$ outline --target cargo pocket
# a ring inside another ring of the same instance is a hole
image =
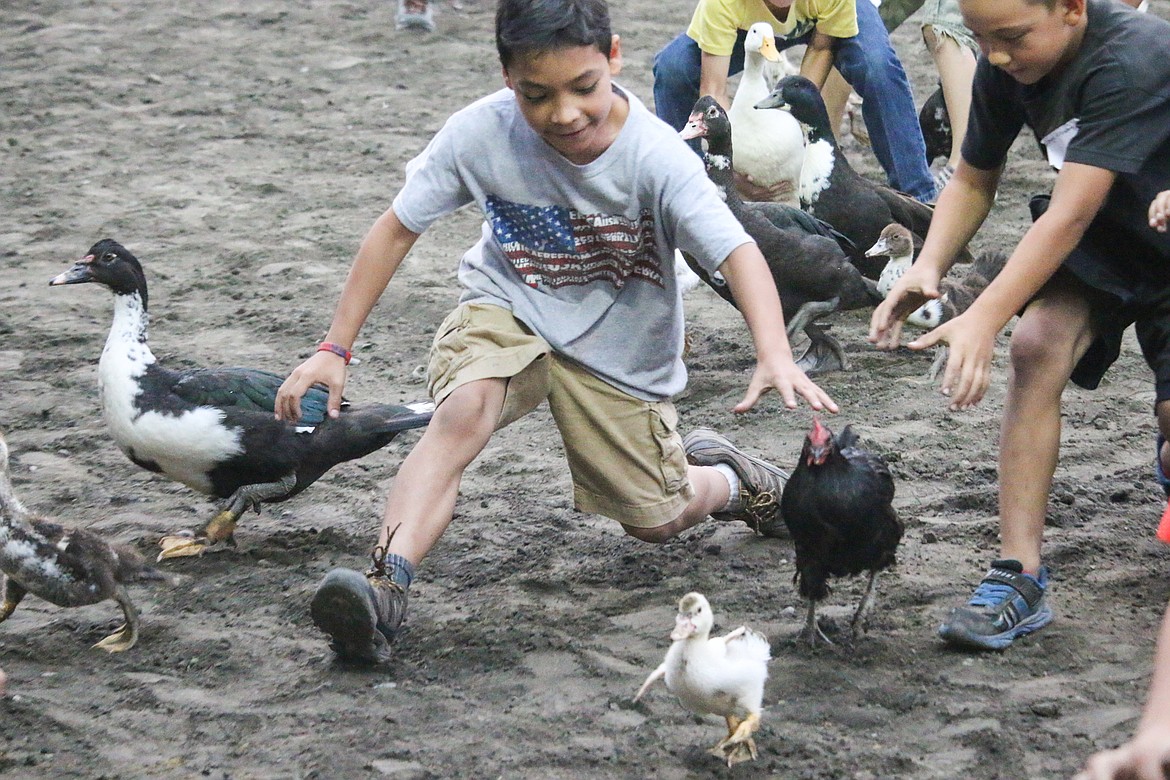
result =
[[[466,329],[469,322],[469,313],[466,306],[460,306],[449,314],[439,326],[430,351],[427,370],[428,392],[434,399],[437,387],[440,391],[447,383],[451,373],[456,367],[451,364],[463,350],[462,331]]]
[[[678,416],[674,405],[668,401],[649,403],[652,434],[659,450],[660,467],[663,483],[667,493],[672,495],[681,492],[688,482],[687,463],[681,437],[677,432]]]

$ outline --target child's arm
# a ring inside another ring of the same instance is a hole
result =
[[[1162,780],[1170,770],[1170,607],[1168,607],[1159,636],[1155,658],[1155,666],[1148,699],[1139,728],[1132,740],[1116,749],[1101,752],[1090,758],[1084,770],[1074,780],[1121,780],[1126,777],[1141,780]]]
[[[961,159],[948,186],[939,197],[922,250],[910,270],[901,277],[872,315],[868,339],[880,349],[894,349],[899,346],[903,324],[906,318],[928,300],[939,298],[938,284],[987,217],[994,200],[1001,169],[984,170],[973,167]]]
[[[346,348],[351,348],[361,327],[403,259],[420,235],[401,224],[392,209],[388,209],[373,225],[363,240],[348,275],[329,330],[325,340]],[[300,400],[309,387],[317,382],[329,387],[328,414],[337,417],[346,376],[344,360],[331,352],[319,351],[295,368],[278,391],[275,408],[276,419],[298,420],[300,416]]]
[[[1166,190],[1158,194],[1151,203],[1149,210],[1149,225],[1160,232],[1166,232],[1170,221],[1170,190]]]
[[[943,341],[950,345],[949,355],[942,383],[942,394],[949,396],[951,410],[968,409],[981,400],[990,382],[990,366],[995,337],[1006,324],[1042,287],[1078,244],[1107,197],[1116,177],[1114,172],[1093,166],[1067,162],[1058,174],[1048,209],[1029,229],[1000,273],[975,301],[967,311],[908,344],[911,349],[924,349]]]
[[[757,366],[744,397],[732,410],[737,413],[745,412],[752,408],[763,394],[770,389],[777,389],[788,408],[796,408],[796,395],[802,396],[814,410],[839,411],[836,403],[795,364],[787,338],[781,305],[774,281],[764,259],[755,243],[745,243],[734,249],[718,270],[727,281],[735,301],[751,332],[757,355]]]

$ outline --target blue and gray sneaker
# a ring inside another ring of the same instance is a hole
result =
[[[1052,621],[1053,615],[1044,598],[1048,577],[1047,568],[1041,567],[1038,578],[1025,574],[1021,563],[1014,560],[996,560],[975,591],[967,606],[954,608],[939,629],[939,636],[949,643],[966,648],[993,650],[1004,650],[1016,639],[1044,627]]]
[[[1159,433],[1156,438],[1155,465],[1155,475],[1158,483],[1162,488],[1169,499],[1170,497],[1170,478],[1163,472],[1161,454],[1163,446],[1167,440]]]

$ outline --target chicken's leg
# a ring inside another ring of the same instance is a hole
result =
[[[855,641],[859,636],[865,614],[869,607],[875,590],[875,585],[878,572],[876,569],[870,571],[869,580],[866,589],[856,610],[851,622],[851,629]]]
[[[822,631],[819,626],[816,617],[816,601],[810,598],[807,614],[805,627],[801,633],[801,637],[809,646],[814,648],[821,642],[830,646],[834,644]]]

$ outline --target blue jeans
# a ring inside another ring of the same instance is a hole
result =
[[[834,64],[863,100],[863,115],[875,155],[886,172],[890,186],[923,201],[933,200],[935,185],[927,165],[924,143],[907,75],[892,46],[880,16],[870,0],[856,0],[859,34],[850,38],[836,39],[834,47]],[[656,55],[653,68],[655,109],[658,116],[676,129],[682,130],[697,99],[701,69],[701,52],[696,42],[683,32]],[[728,76],[738,74],[744,68],[744,40],[747,32],[740,30],[731,57]],[[780,50],[809,41],[810,34],[799,39],[775,41]]]

